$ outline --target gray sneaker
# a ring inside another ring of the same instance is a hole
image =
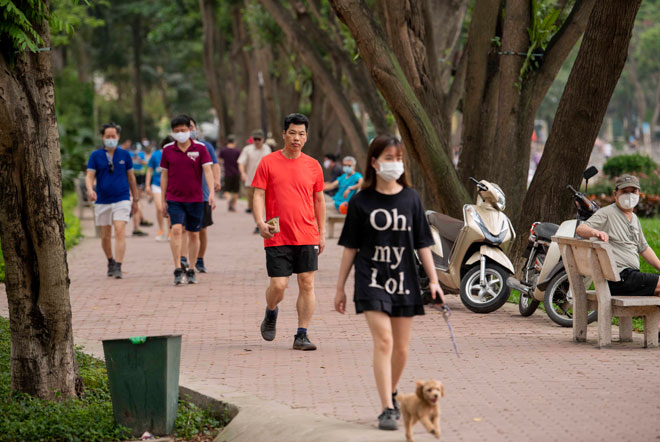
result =
[[[188,284],[196,284],[197,282],[194,269],[189,269],[187,270],[186,271],[186,276]]]
[[[382,430],[392,431],[397,429],[398,427],[395,416],[395,410],[392,408],[385,408],[383,412],[378,417],[378,428]]]
[[[260,328],[261,332],[262,338],[267,341],[274,341],[276,334],[276,329],[277,315],[272,319],[268,319],[268,314],[266,314]]]
[[[310,351],[316,350],[317,347],[312,343],[310,341],[306,333],[301,333],[294,336],[293,349],[297,350]]]
[[[107,272],[107,276],[109,277],[113,277],[114,275],[114,270],[116,263],[116,261],[115,260],[111,258],[108,262]]]
[[[114,270],[113,274],[114,278],[118,279],[122,279],[123,277],[122,271],[121,268],[121,263],[115,262]]]
[[[174,284],[177,285],[183,284],[183,281],[184,271],[182,268],[178,268],[174,270]]]

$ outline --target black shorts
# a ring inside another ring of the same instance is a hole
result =
[[[238,193],[240,189],[240,176],[236,175],[237,176],[225,176],[224,181],[224,185],[222,190],[227,192],[234,193]]]
[[[281,246],[266,247],[266,266],[269,277],[287,277],[294,273],[298,274],[318,270],[318,253],[319,249],[317,245],[285,245]]]
[[[207,202],[204,202],[204,210],[202,219],[202,223],[201,228],[205,228],[213,224],[212,213],[212,209],[211,205]]]
[[[135,175],[136,181],[136,183],[139,188],[144,189],[146,181],[146,175],[142,174],[137,174]]]
[[[656,274],[644,273],[637,270],[628,268],[623,270],[620,274],[621,280],[617,282],[608,281],[609,288],[612,296],[652,296],[655,294],[655,290],[660,275]]]

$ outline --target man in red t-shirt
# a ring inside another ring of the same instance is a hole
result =
[[[285,118],[283,134],[284,148],[262,158],[251,185],[255,190],[254,195],[253,214],[265,246],[268,274],[271,281],[266,291],[267,308],[265,317],[261,325],[261,334],[265,340],[272,341],[276,334],[277,306],[283,299],[290,275],[295,272],[298,276],[299,293],[297,302],[298,320],[298,329],[294,338],[293,349],[304,350],[315,350],[316,346],[308,339],[307,329],[315,308],[314,276],[318,266],[318,255],[323,252],[325,245],[325,202],[323,194],[324,181],[321,166],[315,159],[301,152],[307,138],[308,118],[301,114],[290,114]]]

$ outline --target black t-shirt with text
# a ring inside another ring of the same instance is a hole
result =
[[[376,301],[396,307],[407,308],[422,304],[420,287],[416,271],[414,250],[430,246],[434,243],[421,201],[416,191],[410,188],[403,188],[399,193],[392,195],[381,194],[374,189],[366,189],[356,194],[349,202],[346,220],[338,244],[358,251],[355,261],[355,289],[354,300],[370,302]]]

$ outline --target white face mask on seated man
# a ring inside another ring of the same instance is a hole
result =
[[[625,194],[619,195],[617,199],[621,207],[627,210],[633,209],[638,204],[639,200],[639,195],[635,193],[623,193]]]

